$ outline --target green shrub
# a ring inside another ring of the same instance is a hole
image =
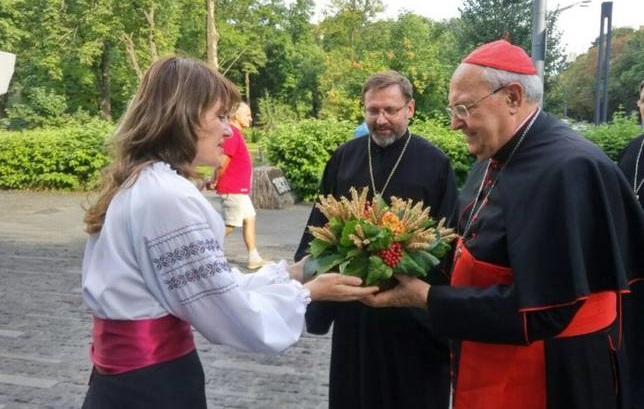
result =
[[[327,120],[304,120],[297,122],[283,122],[265,133],[261,138],[259,143],[262,151],[266,153],[269,163],[281,169],[297,196],[303,200],[310,201],[314,199],[318,193],[320,179],[326,162],[338,146],[352,137],[355,125],[347,121]]]
[[[113,131],[113,124],[97,119],[93,119],[82,122],[70,121],[65,127],[41,128],[25,131],[0,131],[0,189],[58,189],[73,190],[90,189],[94,187],[101,170],[109,160],[104,147],[105,138]],[[259,141],[258,145],[263,159],[282,170],[295,192],[302,200],[312,201],[318,193],[319,183],[325,164],[338,146],[353,137],[355,124],[346,121],[309,119],[298,121],[281,121],[268,128],[253,128],[251,138]],[[459,185],[463,183],[474,159],[469,153],[460,131],[451,131],[447,125],[437,120],[414,121],[410,128],[413,132],[427,138],[447,154],[455,171]],[[622,114],[617,114],[612,123],[597,126],[581,123],[572,124],[580,133],[600,146],[614,160],[623,147],[641,131],[635,117],[626,117]],[[202,167],[205,177],[211,170]]]
[[[325,165],[331,155],[338,146],[353,137],[355,125],[351,122],[328,119],[326,120],[304,120],[297,122],[284,122],[273,129],[264,132],[260,139],[260,148],[265,152],[269,162],[282,170],[296,193],[302,200],[309,201],[314,199],[318,193],[320,179]],[[427,138],[445,152],[450,158],[460,185],[463,182],[474,158],[469,153],[462,137],[458,132],[451,131],[447,126],[435,120],[423,122],[415,122],[411,128],[413,132]]]
[[[244,129],[243,134],[244,138],[247,143],[247,144],[251,144],[258,143],[263,135],[263,133],[260,128],[252,127],[248,127],[250,128]]]
[[[101,169],[109,162],[103,146],[105,138],[113,129],[113,124],[96,119],[82,124],[73,124],[58,128],[41,128],[25,131],[0,131],[0,189],[48,189],[81,190],[92,188],[98,179]]]
[[[448,126],[437,120],[431,119],[423,122],[415,121],[410,128],[413,133],[422,136],[430,141],[439,148],[449,157],[456,176],[458,187],[463,184],[471,166],[475,158],[469,152],[461,131],[452,131]]]
[[[631,139],[642,133],[636,114],[627,118],[623,113],[616,113],[611,123],[605,124],[601,124],[597,126],[575,126],[581,134],[598,145],[610,158],[616,161],[620,152]]]

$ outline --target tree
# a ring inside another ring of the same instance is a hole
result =
[[[407,76],[413,85],[417,115],[423,117],[432,117],[444,115],[445,98],[455,61],[448,59],[449,55],[444,55],[444,50],[455,47],[455,41],[451,33],[445,30],[446,24],[434,22],[424,17],[409,12],[400,16],[392,27],[388,52],[390,59],[389,68],[396,70]]]
[[[638,110],[635,101],[639,100],[639,95],[638,91],[640,82],[644,80],[644,29],[636,30],[628,28],[621,28],[612,31],[612,38],[611,53],[613,56],[609,73],[609,111],[613,112],[619,110],[628,113]]]
[[[216,4],[215,0],[206,0],[207,15],[206,22],[206,34],[207,62],[217,69],[219,68],[218,53],[218,43],[220,37],[216,27],[215,18],[215,10]]]
[[[512,43],[520,46],[529,52],[532,47],[532,1],[528,0],[465,0],[463,7],[458,9],[461,13],[461,19],[455,34],[459,44],[463,47],[462,53],[463,57],[478,45],[505,37]],[[559,10],[547,12],[546,20],[547,34],[546,42],[547,48],[544,64],[544,89],[546,93],[546,106],[552,102],[547,99],[548,92],[564,64],[565,56],[559,42],[560,32],[556,26]]]
[[[636,31],[630,28],[617,28],[612,31],[611,54],[608,86],[609,90],[608,117],[612,118],[615,112],[621,111],[630,112],[636,109],[635,102],[638,97],[639,82],[643,79],[644,65],[644,30]],[[557,84],[561,90],[565,104],[562,114],[579,120],[592,121],[594,113],[594,99],[598,52],[597,40],[587,53],[581,55],[562,72]]]

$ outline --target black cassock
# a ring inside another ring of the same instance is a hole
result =
[[[459,233],[468,252],[479,262],[511,271],[511,281],[502,284],[458,287],[432,286],[428,298],[428,308],[435,332],[458,341],[461,348],[457,364],[455,409],[474,407],[461,404],[478,391],[466,390],[459,399],[461,376],[477,381],[489,378],[498,379],[497,362],[491,362],[489,367],[475,366],[461,367],[466,342],[471,351],[507,347],[508,352],[540,345],[541,355],[537,364],[511,368],[518,377],[540,370],[541,390],[531,389],[531,394],[523,393],[521,401],[507,402],[509,387],[489,387],[483,394],[488,404],[479,408],[604,409],[628,407],[628,398],[622,342],[620,301],[628,289],[628,281],[644,277],[644,216],[618,167],[596,147],[561,122],[541,112],[512,157],[512,152],[523,130],[494,155],[487,172],[488,161],[478,161],[473,168],[459,198]],[[608,294],[617,294],[617,303],[612,311],[618,318],[612,324],[585,334],[561,337],[561,332],[568,329],[587,299]],[[481,211],[476,210],[492,188]],[[515,357],[508,353],[502,365]],[[470,229],[464,229],[473,213]]]
[[[449,351],[446,339],[438,337],[431,330],[427,312],[421,309],[401,308],[375,309],[359,303],[312,302],[308,307],[306,317],[307,331],[317,334],[326,334],[333,322],[332,350],[330,376],[329,409],[446,409],[449,404],[450,385],[449,364]],[[377,191],[381,191],[404,147],[407,138],[411,138],[398,167],[382,196],[387,200],[392,196],[420,201],[431,208],[430,214],[433,218],[450,217],[458,198],[454,175],[447,157],[431,143],[418,136],[407,134],[388,147],[382,148],[372,142],[371,148],[374,177]],[[372,195],[368,156],[368,137],[352,140],[339,147],[326,165],[321,184],[321,194],[332,194],[336,197],[347,196],[351,187],[358,188],[368,187]],[[327,220],[317,209],[313,209],[307,225],[322,226]],[[312,237],[304,233],[295,259],[303,258]]]
[[[631,295],[625,298],[625,327],[626,347],[631,373],[631,387],[633,406],[637,409],[644,409],[644,280],[631,282]],[[635,190],[639,187],[639,202],[644,212],[644,185],[640,185],[644,179],[644,150],[640,150],[644,141],[644,133],[631,141],[620,154],[618,163],[625,175],[629,186]],[[635,173],[637,167],[637,176]],[[644,248],[640,250],[644,252]]]

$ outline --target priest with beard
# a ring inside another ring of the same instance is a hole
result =
[[[433,333],[426,309],[402,308],[377,309],[358,303],[313,302],[307,307],[306,320],[308,333],[326,334],[333,323],[329,395],[329,409],[448,409],[450,394],[449,351],[446,339]],[[376,194],[388,202],[392,196],[420,201],[431,208],[430,216],[436,219],[451,216],[456,204],[457,192],[454,174],[448,158],[442,151],[425,139],[410,132],[408,124],[415,110],[412,87],[408,79],[393,70],[372,75],[364,84],[362,92],[365,119],[369,132],[367,137],[353,139],[338,148],[326,165],[321,182],[320,193],[338,198],[348,195],[351,187],[358,189],[369,187],[369,200]],[[295,257],[297,261],[305,256],[312,236],[305,231]],[[313,208],[307,225],[322,226],[328,221],[318,209]],[[434,281],[448,282],[446,271],[433,271]]]

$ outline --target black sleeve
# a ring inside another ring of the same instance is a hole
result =
[[[436,332],[451,339],[495,343],[525,345],[537,340],[552,338],[564,330],[569,324],[584,301],[575,304],[521,313],[518,308],[515,285],[496,285],[487,288],[435,286],[431,287],[428,296],[428,310]]]
[[[322,226],[326,223],[326,219],[324,215],[314,206],[312,209],[307,222],[306,227],[302,235],[301,240],[296,251],[294,256],[294,260],[297,261],[301,260],[303,257],[307,255],[308,245],[312,241],[313,237],[308,231],[308,226]]]
[[[458,203],[458,189],[456,184],[456,180],[454,172],[449,161],[448,160],[442,173],[444,185],[440,191],[441,199],[440,203],[436,211],[436,217],[440,218],[445,217],[446,219],[446,225],[450,227],[456,227],[456,218]]]
[[[623,307],[624,323],[623,331],[628,360],[628,366],[630,373],[630,383],[632,396],[633,408],[640,409],[644,409],[644,279],[631,283],[631,293],[624,296],[624,303]]]
[[[440,196],[440,201],[436,207],[435,212],[430,216],[436,219],[446,218],[446,226],[455,228],[457,209],[458,189],[457,189],[455,176],[449,160],[447,160],[441,172],[440,184],[439,189],[436,190]],[[449,253],[442,258],[440,264],[427,273],[425,281],[434,284],[448,284],[453,262],[453,256],[455,248],[455,241],[453,241]]]
[[[313,301],[308,305],[305,317],[307,330],[309,333],[321,335],[327,333],[335,318],[337,303],[331,302]],[[334,161],[333,155],[325,167],[320,187],[320,194],[330,194],[333,190],[334,170],[335,168]],[[308,231],[307,227],[303,233],[301,240],[294,256],[295,261],[301,260],[307,254],[308,246],[313,237]],[[307,226],[322,226],[326,223],[326,218],[314,205],[307,222]]]
[[[294,256],[294,260],[298,261],[306,256],[309,243],[312,241],[313,237],[308,231],[308,226],[323,226],[327,221],[325,216],[314,206],[312,209],[300,242]],[[335,192],[335,182],[337,170],[337,151],[329,160],[325,166],[321,180],[319,190],[321,195],[327,195]]]

